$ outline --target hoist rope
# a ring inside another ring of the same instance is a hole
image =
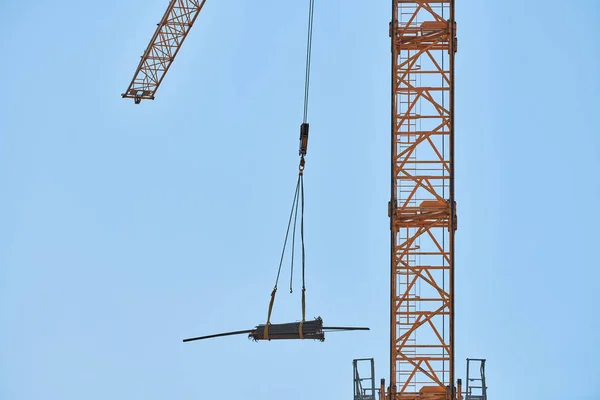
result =
[[[276,281],[271,296],[268,312],[268,316],[264,331],[264,338],[269,341],[269,328],[271,316],[286,249],[290,229],[293,220],[292,243],[290,273],[290,293],[293,293],[293,280],[296,232],[298,213],[298,208],[300,207],[301,260],[302,276],[302,296],[301,300],[302,312],[302,320],[299,326],[299,337],[304,339],[303,326],[305,319],[305,294],[306,290],[305,279],[305,256],[304,233],[304,193],[303,174],[305,163],[304,155],[306,154],[306,141],[308,137],[308,125],[307,121],[308,113],[308,104],[310,84],[310,76],[314,11],[314,0],[309,0],[309,14],[308,19],[306,57],[305,74],[305,86],[304,99],[303,122],[301,129],[301,143],[299,173],[292,207],[290,214],[277,274]],[[305,132],[304,137],[302,132]]]
[[[304,109],[303,122],[307,124],[308,108],[308,104],[310,81],[310,71],[311,63],[312,43],[313,22],[314,10],[314,0],[309,0],[309,10],[308,25],[306,58],[305,75],[305,82],[304,105]]]

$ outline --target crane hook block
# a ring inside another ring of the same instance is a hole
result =
[[[299,155],[301,156],[305,156],[307,152],[307,148],[309,131],[309,124],[307,123],[302,123],[301,125],[300,134],[300,138]]]

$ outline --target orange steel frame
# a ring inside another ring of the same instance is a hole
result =
[[[390,383],[387,399],[456,399],[454,360],[454,237],[456,226],[454,190],[454,57],[456,46],[453,0],[393,0],[393,17],[390,26],[390,35],[392,39],[392,147],[390,219],[391,237],[391,334]]]
[[[122,98],[133,98],[136,104],[140,103],[142,99],[154,99],[157,90],[188,34],[206,0],[171,0],[168,7],[143,55],[132,80],[126,92],[122,94]]]

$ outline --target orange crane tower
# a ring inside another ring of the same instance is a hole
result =
[[[456,398],[454,360],[454,236],[456,228],[456,207],[454,199],[454,58],[456,44],[453,0],[393,0],[392,19],[390,26],[392,65],[391,199],[389,207],[391,239],[390,385],[386,396],[391,400],[435,399],[452,400]]]

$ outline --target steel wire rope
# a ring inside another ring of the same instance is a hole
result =
[[[309,0],[309,12],[307,34],[306,64],[305,65],[305,81],[304,104],[303,123],[307,123],[308,109],[308,105],[310,82],[311,56],[312,52],[312,40],[313,30],[314,8],[314,0]]]
[[[271,297],[268,310],[268,314],[267,321],[265,325],[264,333],[265,339],[269,340],[269,332],[270,320],[273,308],[279,280],[284,258],[291,225],[292,218],[294,214],[294,210],[297,209],[298,196],[300,187],[301,178],[302,174],[300,172],[298,179],[295,191],[292,207],[289,218],[281,256],[278,268],[278,271],[275,284],[271,294]]]
[[[305,257],[304,224],[304,189],[303,176],[302,172],[299,176],[299,187],[300,201],[295,201],[294,222],[292,232],[292,244],[290,280],[290,293],[293,293],[293,276],[295,248],[296,227],[297,225],[298,210],[299,204],[301,209],[300,222],[301,248],[301,258],[302,280],[302,289],[305,290]]]
[[[295,249],[295,242],[297,221],[298,211],[299,202],[295,200],[294,221],[292,232],[292,243],[291,256],[290,279],[290,293],[293,293],[293,273],[294,269]],[[300,176],[299,174],[299,180],[300,178],[301,174]]]
[[[268,331],[273,307],[284,258],[292,220],[294,219],[292,238],[292,257],[290,265],[290,293],[293,293],[293,272],[295,249],[296,226],[298,213],[298,207],[299,203],[298,198],[300,193],[301,201],[301,254],[302,276],[302,320],[300,328],[300,337],[302,338],[302,325],[305,320],[305,255],[304,232],[304,194],[303,173],[305,161],[304,160],[305,152],[301,154],[298,179],[291,211],[290,214],[277,274],[276,281],[272,292],[269,306],[267,322],[265,328],[265,337],[268,341]],[[311,64],[314,11],[314,0],[309,0],[309,9],[307,33],[304,98],[303,113],[303,125],[307,125],[309,92],[310,86],[310,74]]]
[[[303,173],[300,176],[300,186],[301,208],[301,222],[300,220],[301,228],[301,249],[302,253],[301,257],[302,267],[302,321],[306,320],[305,319],[305,294],[306,290],[305,281],[305,251],[304,228],[304,198],[305,200],[304,192]]]
[[[274,291],[278,290],[277,289],[278,283],[285,254],[291,224],[295,209],[297,210],[298,197],[300,186],[301,176],[299,176],[298,179],[295,191],[292,207],[291,209],[285,236],[283,247],[280,259],[276,281],[274,287]]]
[[[307,33],[306,61],[305,68],[305,88],[304,99],[303,124],[307,124],[309,97],[312,50],[313,25],[314,17],[314,0],[309,0],[309,11]],[[301,257],[302,279],[302,298],[301,302],[302,306],[302,324],[305,320],[305,294],[306,290],[305,279],[305,250],[304,227],[304,206],[305,202],[303,177],[304,161],[304,155],[301,156],[299,179],[301,203],[301,215],[300,219],[301,241]],[[302,325],[300,328],[300,332],[302,332]]]

